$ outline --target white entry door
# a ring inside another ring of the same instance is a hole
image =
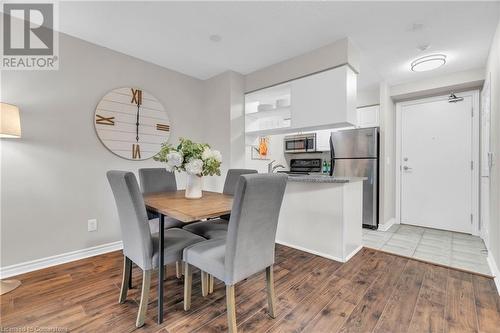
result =
[[[425,101],[403,104],[400,109],[401,131],[401,162],[401,179],[400,214],[402,223],[467,233],[472,232],[472,146],[472,111],[473,103],[472,96],[464,96],[463,102],[449,103],[446,97],[432,99]]]

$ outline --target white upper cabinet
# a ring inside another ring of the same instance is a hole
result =
[[[291,105],[290,84],[286,83],[276,86],[260,90],[252,93],[246,94],[245,99],[245,131],[247,134],[266,135],[281,133],[285,132],[291,126]]]
[[[333,69],[292,81],[291,84],[291,127],[297,129],[309,129],[321,127],[343,127],[356,124],[357,120],[355,105],[356,101],[356,97],[357,75],[347,66],[344,66]]]
[[[370,106],[357,108],[357,127],[363,128],[366,127],[375,127],[379,126],[379,120],[380,106],[378,105],[373,105],[375,106]]]
[[[349,66],[345,65],[340,67],[314,74],[279,85],[246,94],[245,99],[245,131],[247,135],[254,136],[317,130],[357,125],[356,103],[357,81],[357,75]]]
[[[316,150],[319,151],[328,151],[330,150],[329,141],[332,130],[331,129],[327,129],[325,130],[321,130],[316,132]]]

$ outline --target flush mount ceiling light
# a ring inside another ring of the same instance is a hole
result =
[[[415,72],[419,72],[432,70],[440,67],[446,63],[446,55],[442,54],[434,54],[415,59],[411,64],[411,70]]]

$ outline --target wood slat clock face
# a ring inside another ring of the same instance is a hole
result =
[[[94,123],[97,134],[102,143],[112,152],[117,155],[124,158],[134,160],[143,160],[151,158],[159,152],[162,143],[168,141],[170,134],[170,124],[168,116],[160,102],[152,95],[138,88],[120,88],[111,91],[104,96],[97,106],[95,113]]]

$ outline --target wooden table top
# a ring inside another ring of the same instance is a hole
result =
[[[144,196],[144,200],[147,208],[151,211],[158,212],[186,223],[208,218],[212,218],[231,213],[233,200],[233,196],[220,193],[208,191],[203,191],[203,196],[199,199],[189,199],[185,198],[185,190],[180,190],[175,192],[166,192],[150,194]]]

